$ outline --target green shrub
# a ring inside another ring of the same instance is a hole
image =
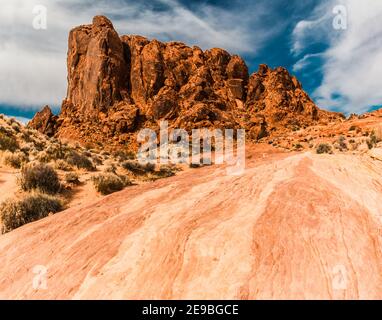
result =
[[[20,200],[14,199],[9,199],[3,202],[0,206],[0,220],[2,225],[1,229],[2,233],[6,233],[23,225],[43,218],[47,216],[51,213],[56,213],[62,209],[62,202],[56,197],[37,193],[35,194],[27,195],[26,197]]]
[[[8,151],[4,153],[3,158],[4,164],[11,167],[16,168],[20,168],[22,164],[28,162],[28,157],[22,152],[10,152]]]
[[[331,153],[332,151],[332,150],[331,146],[325,143],[321,143],[321,145],[320,143],[316,149],[316,153],[318,154]]]
[[[96,169],[93,163],[89,158],[84,155],[77,153],[79,152],[72,151],[68,157],[67,158],[67,162],[71,165],[75,166],[80,169],[84,169],[90,171],[95,171]]]
[[[6,133],[0,132],[0,150],[7,150],[13,152],[17,150],[19,146],[18,145],[17,141],[15,138],[15,137],[4,134]]]
[[[20,176],[18,180],[20,186],[24,191],[37,190],[45,193],[54,194],[60,191],[61,185],[58,176],[56,172],[53,168],[48,165],[39,163],[31,163],[22,167]]]
[[[142,175],[144,174],[153,172],[155,168],[155,164],[149,162],[144,164],[142,164],[137,161],[132,160],[128,160],[124,162],[123,161],[122,166],[123,168],[132,172],[135,174]]]
[[[104,195],[110,194],[114,192],[122,190],[128,183],[129,182],[124,179],[123,179],[117,175],[112,173],[103,173],[93,177],[92,180],[96,190],[99,192]]]

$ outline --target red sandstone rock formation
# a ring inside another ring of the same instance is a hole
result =
[[[57,119],[58,117],[53,114],[49,106],[45,106],[41,111],[37,112],[33,119],[29,122],[28,126],[37,130],[42,133],[44,133],[50,136],[54,135],[57,125]]]
[[[306,126],[322,121],[341,120],[341,115],[319,110],[302,88],[300,83],[283,68],[271,69],[262,64],[256,73],[249,76],[247,67],[243,59],[222,49],[215,48],[203,51],[198,47],[189,47],[179,42],[164,43],[134,35],[119,37],[112,24],[105,16],[95,16],[91,25],[85,25],[75,28],[70,32],[68,47],[68,87],[67,96],[63,103],[58,126],[54,126],[56,135],[81,141],[106,142],[110,145],[124,145],[133,143],[134,132],[141,127],[157,128],[160,120],[169,120],[171,126],[184,128],[189,130],[196,127],[232,128],[246,128],[249,138],[257,139],[296,127]],[[29,126],[36,128],[34,119]]]

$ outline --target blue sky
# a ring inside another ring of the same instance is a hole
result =
[[[288,0],[261,0],[255,1],[233,0],[229,1],[205,0],[186,1],[178,0],[135,1],[125,0],[97,1],[83,0],[0,0],[0,113],[29,118],[44,105],[48,104],[57,112],[66,93],[66,57],[68,32],[73,26],[90,23],[93,15],[103,14],[111,18],[119,34],[139,34],[164,41],[176,40],[207,49],[213,47],[223,47],[233,54],[239,54],[245,58],[251,72],[256,71],[259,63],[266,63],[272,67],[283,66],[298,77],[304,88],[321,108],[351,113],[361,113],[380,106],[382,102],[382,16],[382,1],[372,0]],[[35,30],[32,26],[34,6],[41,4],[47,8],[47,30]],[[333,9],[340,5],[342,18],[346,20],[346,29],[338,29],[333,26],[333,21],[338,21],[338,13]]]

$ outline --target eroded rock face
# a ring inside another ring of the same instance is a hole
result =
[[[36,129],[40,132],[47,134],[49,136],[53,136],[56,131],[57,123],[57,119],[58,117],[53,114],[49,106],[45,106],[41,111],[37,112],[33,119],[29,122],[27,126],[30,128]]]
[[[112,24],[105,16],[95,16],[91,25],[84,25],[73,29],[69,34],[68,65],[68,87],[67,96],[63,103],[60,118],[60,125],[54,133],[59,136],[71,138],[84,142],[106,142],[110,145],[122,146],[131,143],[137,130],[142,127],[157,128],[160,120],[170,120],[170,125],[190,130],[197,127],[232,128],[246,128],[250,133],[249,138],[258,139],[273,134],[279,130],[288,130],[297,126],[306,126],[318,121],[340,120],[339,115],[319,110],[301,87],[300,83],[283,68],[271,69],[264,65],[260,66],[259,70],[250,76],[245,62],[238,55],[231,55],[225,50],[217,48],[203,51],[198,47],[189,47],[179,42],[164,43],[135,35],[119,37]]]

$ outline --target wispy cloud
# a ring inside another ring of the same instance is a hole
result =
[[[307,19],[298,23],[293,33],[293,44],[292,53],[302,55],[302,59],[295,64],[296,69],[303,70],[311,56],[309,49],[313,43],[326,42],[329,47],[321,55],[324,62],[322,66],[323,79],[321,84],[312,95],[321,107],[339,110],[348,113],[352,112],[361,113],[367,111],[370,107],[382,104],[382,29],[381,25],[382,15],[382,2],[373,0],[360,1],[356,0],[327,0],[322,2],[315,12]],[[333,17],[333,8],[339,4],[344,5],[347,11],[347,30],[335,30],[332,25]]]
[[[205,49],[212,47],[222,47],[234,53],[256,53],[263,45],[279,28],[273,24],[265,26],[261,20],[262,15],[270,11],[265,1],[259,1],[249,6],[239,5],[223,8],[202,2],[191,9],[174,0],[140,1],[130,1],[116,0],[112,1],[52,0],[1,0],[0,17],[0,104],[9,104],[27,108],[34,106],[38,107],[45,104],[59,105],[66,94],[66,51],[68,31],[76,25],[90,23],[93,15],[104,14],[111,18],[119,34],[140,34],[151,38],[154,37],[164,41],[171,40],[183,41],[190,45],[197,45]],[[35,5],[45,5],[48,11],[48,30],[36,30],[32,28],[33,15],[32,10]],[[243,15],[241,10],[247,10],[247,14]]]

